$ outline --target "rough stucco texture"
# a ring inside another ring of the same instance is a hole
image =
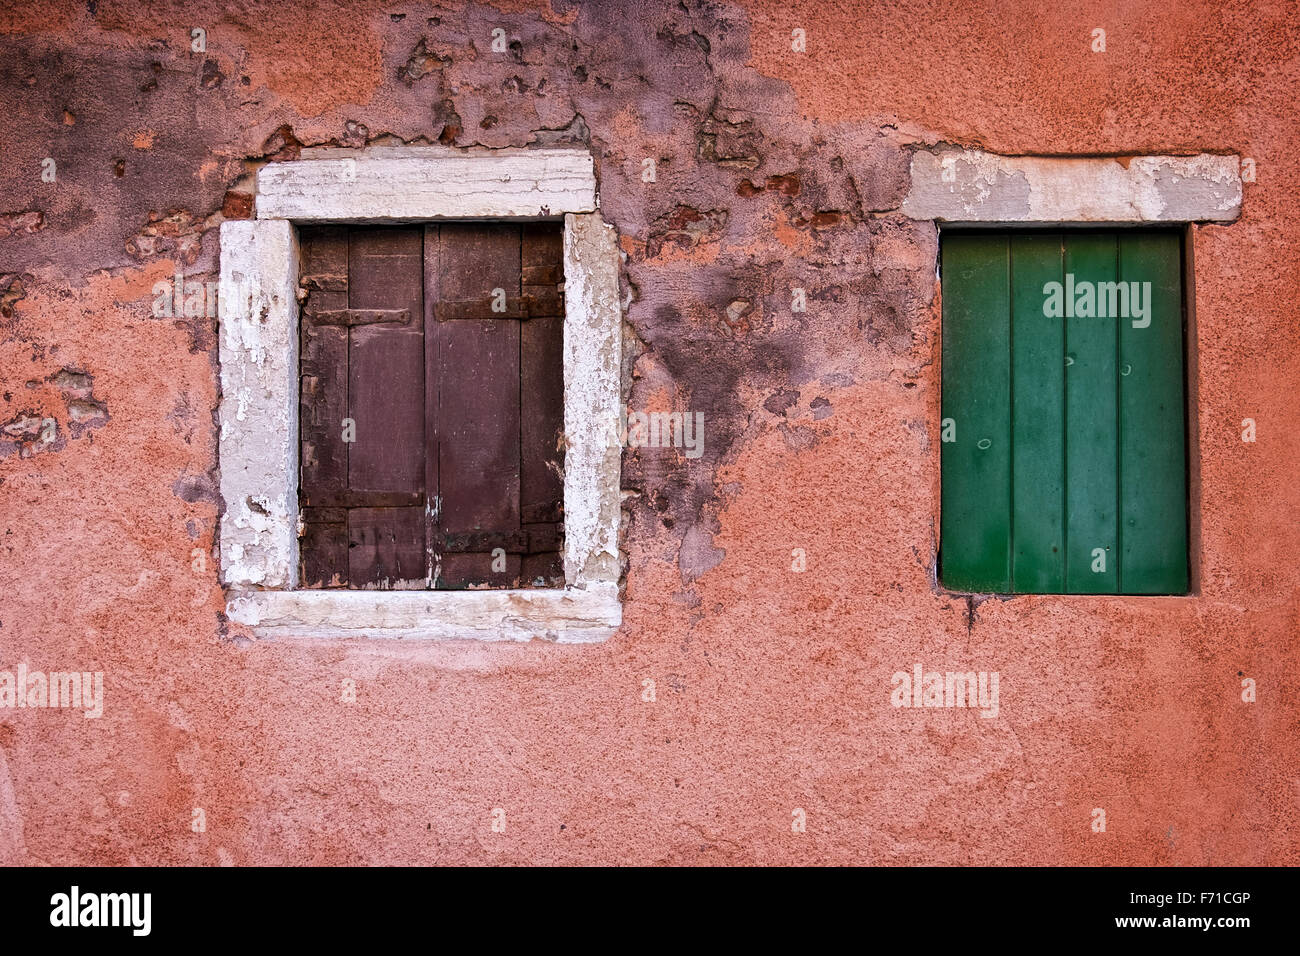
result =
[[[0,863],[125,863],[1297,863],[1300,484],[1297,200],[1300,27],[1288,3],[890,3],[592,3],[579,6],[201,2],[99,3],[0,5],[0,110],[6,118],[0,180],[0,669],[104,671],[104,717],[54,710],[0,710]],[[624,453],[625,626],[599,647],[254,640],[224,618],[214,539],[219,520],[215,318],[153,316],[153,284],[174,274],[215,282],[218,224],[249,214],[250,174],[302,146],[586,144],[596,158],[602,213],[621,236],[631,408],[704,412],[705,455],[644,447]],[[1199,594],[1175,599],[1048,597],[970,600],[937,587],[939,342],[936,227],[900,214],[913,149],[942,144],[1006,154],[1237,153],[1258,163],[1237,223],[1195,227],[1194,534]],[[1000,715],[890,707],[891,674],[915,665],[1000,672]],[[791,312],[791,287],[807,289],[807,312]],[[190,52],[191,28],[206,29],[206,52]],[[1108,31],[1105,54],[1089,50],[1094,27]],[[1258,701],[1241,701],[1242,676],[1257,681]],[[57,161],[57,182],[40,181],[43,158]],[[791,51],[792,29],[806,30],[808,52]],[[807,833],[791,832],[793,809],[807,811]],[[1106,809],[1106,833],[1091,831],[1092,809]],[[356,703],[340,703],[342,681],[356,681]],[[1245,417],[1258,423],[1255,444],[1240,440]],[[511,41],[503,54],[489,47],[498,26]],[[806,549],[807,571],[791,571],[794,548]]]

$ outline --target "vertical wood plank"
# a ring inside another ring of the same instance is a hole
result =
[[[1086,309],[1085,283],[1114,282],[1117,269],[1117,246],[1115,234],[1084,234],[1066,235],[1065,246],[1066,287],[1064,304],[1075,314],[1066,316],[1066,467],[1067,513],[1066,588],[1069,593],[1116,593],[1120,587],[1120,560],[1118,516],[1119,476],[1118,443],[1117,321],[1114,317],[1097,315],[1095,296],[1091,309]]]
[[[313,508],[314,499],[347,488],[347,446],[343,440],[343,420],[348,414],[348,346],[346,329],[314,324],[315,314],[347,306],[348,235],[345,227],[304,228],[300,234],[302,271],[299,281],[307,291],[300,317],[299,506],[303,529],[299,549],[299,581],[303,587],[346,587],[348,582],[348,557],[346,525],[343,513]]]
[[[350,410],[356,433],[349,454],[349,487],[361,491],[422,491],[424,487],[424,410],[425,406],[423,330],[419,318],[423,313],[423,277],[422,228],[353,228],[349,264],[349,306],[354,309],[409,309],[412,319],[409,324],[384,323],[352,327],[350,334],[349,388]]]
[[[942,245],[943,311],[941,441],[943,427],[955,428],[955,441],[941,443],[941,574],[945,587],[965,591],[1006,592],[1010,590],[1011,481],[1010,414],[1010,308],[1008,239],[1004,236],[954,235],[945,238]]]
[[[1062,236],[1058,235],[1026,234],[1010,236],[1012,301],[1012,387],[1013,591],[1035,593],[1061,592],[1064,588],[1064,394],[1064,318],[1045,315],[1045,284],[1064,281]]]
[[[560,587],[564,581],[562,552],[564,387],[563,376],[563,274],[562,227],[548,223],[526,225],[522,231],[522,294],[531,316],[521,328],[521,523],[529,533],[529,552],[521,560],[521,574],[524,584]]]
[[[300,554],[301,562],[300,585],[305,588],[330,588],[347,587],[349,580],[349,559],[348,534],[345,510],[340,508],[303,508],[300,513],[303,531],[300,541]]]
[[[444,534],[475,532],[518,532],[520,525],[519,358],[520,322],[512,320],[460,320],[444,323],[440,331],[440,419],[439,423],[440,531]],[[509,584],[519,576],[519,555],[508,554],[505,571],[493,572],[491,552],[472,554],[443,554],[441,585],[460,588],[475,583]],[[444,258],[450,258],[451,247],[443,245]]]
[[[349,308],[354,309],[408,310],[410,320],[353,326],[350,330],[349,381],[350,416],[355,424],[355,440],[349,448],[349,489],[354,492],[424,492],[425,399],[423,325],[423,231],[421,227],[380,228],[353,227],[350,238],[349,273]],[[426,581],[424,508],[352,508],[348,514],[350,587],[424,588]]]
[[[563,320],[560,316],[528,319],[521,327],[521,375],[520,510],[522,527],[540,532],[540,526],[549,524],[558,531],[562,517],[563,413],[562,348]],[[556,553],[531,555],[524,560],[523,575],[526,580],[555,578],[557,568],[562,569],[557,546]]]
[[[531,317],[521,327],[521,525],[529,534],[529,551],[521,558],[521,578],[524,585],[560,586],[564,583],[562,554],[563,452],[562,444],[564,393],[563,384],[563,230],[558,223],[528,223],[521,228],[521,292]]]
[[[521,559],[516,546],[494,557],[492,550],[462,551],[464,535],[477,532],[517,534],[520,529],[520,322],[515,318],[447,318],[451,316],[518,315],[522,273],[520,227],[512,224],[446,223],[440,226],[438,290],[438,441],[440,572],[438,587],[513,586],[521,574]],[[503,314],[491,308],[503,295],[511,307]],[[448,539],[462,538],[462,545],[448,546]]]
[[[1119,280],[1129,285],[1129,317],[1120,317],[1120,452],[1121,464],[1122,590],[1132,594],[1184,594],[1188,589],[1183,321],[1181,277],[1181,239],[1176,233],[1122,233],[1119,238]],[[1134,282],[1146,308],[1145,316],[1132,316]]]
[[[423,314],[425,389],[424,400],[425,432],[424,462],[425,474],[425,557],[427,586],[433,588],[441,575],[441,548],[438,541],[441,503],[441,481],[439,472],[441,359],[441,326],[438,320],[437,305],[441,296],[441,228],[437,223],[424,226],[423,249]]]
[[[347,484],[347,446],[343,441],[343,419],[347,417],[347,330],[336,326],[316,325],[313,318],[319,312],[346,307],[348,242],[346,230],[337,226],[302,230],[300,237],[303,264],[301,280],[307,291],[300,318],[300,489],[308,507],[313,492],[342,490]]]
[[[440,273],[438,298],[441,319],[451,313],[483,318],[517,313],[521,282],[521,260],[520,227],[514,224],[465,222],[441,224],[440,231],[443,254],[443,267]],[[513,307],[501,312],[492,310],[496,289],[501,290]],[[459,304],[472,308],[455,310],[451,307]]]

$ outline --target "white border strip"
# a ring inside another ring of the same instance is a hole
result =
[[[1004,157],[976,150],[949,149],[914,153],[911,166],[911,186],[901,210],[914,219],[964,223],[1150,223],[1231,222],[1240,216],[1242,197],[1239,157],[1234,155],[1146,156],[1126,158],[1072,158]]]
[[[386,638],[425,640],[474,639],[493,641],[526,641],[536,639],[562,643],[591,643],[607,640],[621,624],[622,614],[617,584],[600,584],[581,589],[429,591],[312,590],[231,592],[227,605],[228,618],[265,637]]]
[[[287,219],[299,222],[393,222],[455,218],[527,218],[554,217],[569,213],[588,213],[596,211],[596,183],[592,157],[584,150],[568,149],[447,151],[430,146],[370,151],[335,159],[310,159],[266,165],[258,174],[256,203],[258,219]]]

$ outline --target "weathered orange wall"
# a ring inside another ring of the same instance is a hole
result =
[[[1300,255],[1293,221],[1300,204],[1300,16],[1289,2],[975,2],[513,5],[289,3],[0,3],[0,377],[0,492],[0,668],[104,670],[105,715],[0,709],[0,863],[1297,863],[1300,463]],[[211,548],[217,520],[215,322],[152,317],[152,284],[173,274],[216,275],[216,224],[240,210],[250,171],[300,145],[439,140],[465,145],[581,140],[596,154],[605,213],[622,234],[636,359],[631,405],[705,410],[707,455],[696,462],[652,448],[626,454],[626,626],[602,646],[258,642],[226,622]],[[938,504],[938,313],[935,229],[899,216],[909,147],[943,141],[1012,154],[1240,153],[1259,164],[1238,223],[1195,229],[1200,594],[1178,599],[1026,597],[968,602],[934,584]],[[890,707],[891,674],[921,661],[927,668],[999,671],[1001,716]],[[55,417],[58,438],[43,445],[21,419]],[[487,50],[497,24],[522,46],[505,57]],[[809,287],[809,313],[789,314],[789,286]],[[660,157],[658,183],[640,183],[642,157]],[[42,157],[58,158],[58,183],[40,183]],[[1239,674],[1258,681],[1258,702],[1242,703]],[[207,29],[207,54],[188,51],[192,26]],[[808,53],[790,51],[792,28],[807,30]],[[1089,51],[1093,27],[1108,31],[1105,54]],[[344,678],[358,682],[357,703],[339,703]],[[807,549],[808,571],[791,572],[791,549]],[[807,833],[791,833],[793,808],[807,810]],[[1095,807],[1107,810],[1107,833],[1089,829]],[[1245,417],[1257,421],[1257,443],[1239,439]],[[191,832],[194,807],[206,810],[206,833]],[[507,810],[507,832],[491,832],[496,807]]]

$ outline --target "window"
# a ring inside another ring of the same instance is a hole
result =
[[[303,227],[299,235],[302,265],[300,451],[300,581],[303,586],[396,589],[561,586],[563,379],[562,228],[554,223],[515,224],[470,222],[404,226]]]
[[[940,576],[945,587],[963,591],[1015,593],[1182,594],[1188,590],[1188,529],[1181,235],[1171,231],[1082,231],[946,232],[941,239],[942,314],[941,511]]]
[[[258,171],[255,218],[221,225],[219,458],[222,499],[220,555],[228,618],[260,637],[373,637],[591,642],[608,639],[621,623],[619,531],[621,447],[614,435],[623,396],[618,238],[598,212],[593,161],[584,149],[459,150],[434,147],[373,147],[362,151],[317,149]]]

